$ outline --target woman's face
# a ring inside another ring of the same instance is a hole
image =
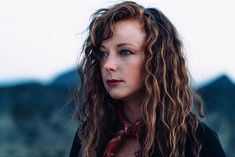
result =
[[[100,49],[102,58],[101,63],[101,70],[103,82],[106,89],[110,96],[115,99],[123,100],[127,100],[133,99],[140,98],[141,94],[141,89],[144,83],[144,59],[145,59],[143,46],[145,38],[145,33],[143,29],[143,26],[141,22],[137,20],[132,19],[130,20],[126,20],[117,22],[114,26],[113,35],[108,39],[102,42]]]

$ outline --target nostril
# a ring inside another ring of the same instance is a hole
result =
[[[116,65],[112,63],[108,63],[110,64],[105,64],[104,67],[105,70],[110,71],[114,71],[116,69]]]

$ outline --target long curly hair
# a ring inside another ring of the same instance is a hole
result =
[[[146,34],[146,38],[144,43],[145,65],[144,98],[141,105],[141,110],[146,128],[146,133],[143,145],[141,147],[142,156],[146,157],[152,155],[154,150],[158,150],[159,154],[163,157],[184,157],[186,152],[187,137],[191,137],[190,144],[195,157],[199,156],[201,145],[196,135],[196,131],[198,127],[200,117],[203,118],[203,105],[201,99],[190,87],[190,75],[187,68],[181,41],[174,26],[164,14],[155,8],[145,8],[134,2],[126,1],[117,4],[108,8],[98,10],[92,16],[91,22],[88,29],[88,36],[84,43],[82,51],[82,62],[78,67],[78,71],[81,77],[81,84],[77,98],[79,98],[78,106],[75,113],[80,122],[79,135],[83,148],[83,156],[88,157],[96,157],[96,151],[100,144],[102,131],[110,125],[117,117],[114,113],[115,109],[115,105],[118,101],[111,98],[107,92],[102,81],[100,66],[101,61],[99,51],[101,43],[112,36],[114,24],[121,20],[136,19],[140,20],[143,24],[144,30]],[[198,108],[197,113],[194,113],[193,107],[197,104]]]

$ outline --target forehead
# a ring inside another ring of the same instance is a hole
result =
[[[128,20],[123,20],[118,22],[113,25],[113,34],[111,37],[106,40],[102,42],[102,46],[107,47],[108,47],[111,45],[117,45],[121,43],[130,43],[136,46],[141,47],[142,47],[145,39],[145,35],[146,35],[144,30],[143,25],[141,21],[136,19],[130,19]]]

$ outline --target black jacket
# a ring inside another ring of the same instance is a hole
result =
[[[226,157],[226,156],[223,149],[218,137],[215,131],[210,128],[205,124],[203,123],[199,123],[199,126],[197,130],[197,134],[202,145],[202,148],[200,153],[200,157]],[[71,148],[69,157],[78,157],[79,153],[80,148],[81,150],[81,145],[79,141],[78,135],[77,131]],[[105,144],[100,144],[100,147],[96,150],[98,157],[102,157],[106,143],[110,140],[109,138],[112,138],[112,135],[107,133],[104,133],[108,138],[106,138],[106,142],[102,142]],[[187,146],[186,149],[186,156],[184,157],[191,157],[193,156],[192,153],[190,146]],[[151,157],[156,157],[158,156],[156,150]],[[115,131],[118,128],[114,128]]]

